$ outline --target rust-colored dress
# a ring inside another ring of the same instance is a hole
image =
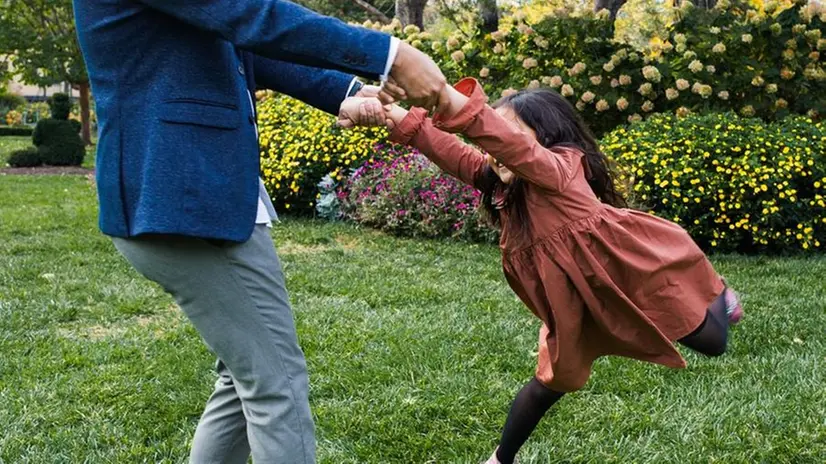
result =
[[[612,207],[599,202],[586,180],[586,165],[581,151],[568,148],[547,149],[486,105],[486,97],[475,79],[465,79],[454,87],[471,98],[464,108],[450,119],[428,119],[425,110],[414,108],[391,134],[391,140],[418,148],[442,169],[474,187],[487,166],[485,156],[450,133],[462,133],[527,182],[526,196],[529,226],[526,230],[506,208],[501,211],[503,268],[509,284],[524,303],[544,323],[540,332],[537,378],[554,391],[572,391],[581,388],[589,378],[593,360],[604,355],[621,355],[677,368],[685,367],[685,362],[672,343],[689,334],[703,322],[708,307],[725,288],[711,264],[684,229],[673,223],[642,212]]]

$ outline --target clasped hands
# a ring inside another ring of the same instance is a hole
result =
[[[348,98],[341,105],[338,117],[338,125],[347,128],[357,126],[377,126],[386,125],[392,129],[397,121],[390,117],[395,102],[406,101],[415,106],[431,109],[441,110],[448,104],[446,79],[439,68],[430,57],[408,44],[401,42],[388,79],[382,87],[372,86],[364,86],[355,97]]]

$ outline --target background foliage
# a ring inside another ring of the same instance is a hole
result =
[[[634,203],[658,215],[681,224],[704,248],[730,252],[776,252],[818,250],[826,246],[826,132],[823,125],[800,116],[769,124],[755,118],[742,118],[731,113],[683,117],[657,116],[629,128],[619,128],[602,139],[602,149],[615,160],[620,170],[620,183],[631,185],[629,195]]]

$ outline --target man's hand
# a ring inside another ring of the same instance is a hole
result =
[[[416,106],[432,109],[441,103],[440,95],[446,85],[446,78],[433,60],[425,54],[405,42],[401,42],[394,62],[391,69],[389,81],[384,84],[380,97],[383,103],[388,104],[398,101],[406,100]]]
[[[377,86],[369,85],[365,85],[354,95],[357,97],[378,97],[381,91],[381,87]]]
[[[374,97],[352,97],[344,100],[341,105],[338,117],[337,125],[344,128],[352,128],[356,126],[384,126],[386,121],[385,111],[380,101]]]

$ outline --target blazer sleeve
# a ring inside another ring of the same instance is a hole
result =
[[[334,69],[376,79],[384,73],[390,48],[390,36],[383,33],[348,25],[337,19],[319,15],[306,8],[285,0],[138,0],[146,6],[165,13],[193,26],[216,34],[240,48],[262,56],[321,68]]]
[[[338,114],[340,106],[346,95],[355,76],[337,71],[305,66],[255,55],[253,67],[256,84],[259,88],[269,89],[285,94],[309,104],[321,110],[334,115]]]
[[[481,152],[460,140],[456,135],[444,132],[434,127],[425,110],[421,108],[414,108],[409,111],[407,116],[395,127],[390,136],[392,142],[411,146],[419,150],[441,169],[459,180],[476,188],[480,189],[480,181],[487,165],[485,157]]]
[[[501,116],[486,103],[486,98],[478,82],[471,78],[466,78],[455,85],[455,89],[468,96],[469,100],[464,107],[449,119],[441,119],[438,114],[434,119],[435,127],[450,132],[460,132],[515,173],[529,182],[550,192],[558,193],[565,190],[577,173],[584,170],[582,151],[565,147],[545,148],[532,136]]]

